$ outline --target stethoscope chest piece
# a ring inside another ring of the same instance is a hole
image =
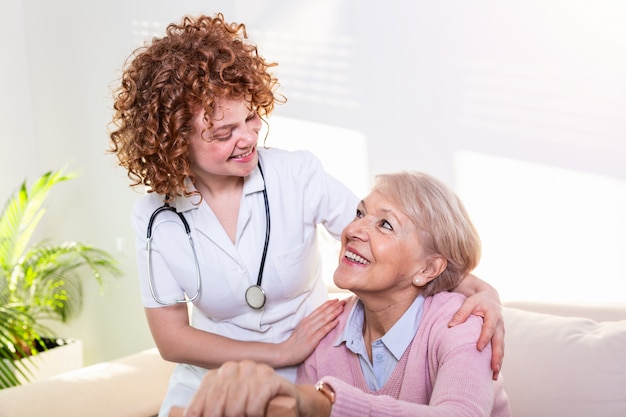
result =
[[[191,234],[191,229],[183,214],[178,212],[175,208],[169,205],[166,197],[164,205],[154,211],[150,217],[147,228],[148,280],[149,288],[152,296],[157,303],[167,306],[183,303],[193,302],[199,297],[201,290],[201,284],[200,267],[196,251]],[[154,282],[152,267],[152,251],[151,247],[153,236],[153,224],[157,215],[164,211],[170,211],[176,214],[180,219],[184,226],[192,250],[196,268],[196,294],[191,297],[187,296],[186,298],[170,302],[162,300],[158,298],[154,288]],[[265,292],[261,287],[265,262],[267,254],[270,235],[270,215],[268,198],[265,186],[265,180],[261,166],[260,161],[258,166],[264,183],[263,194],[266,218],[266,230],[263,251],[256,285],[252,285],[246,290],[245,295],[246,302],[249,307],[258,310],[264,307],[266,300]]]
[[[266,300],[266,296],[264,290],[258,285],[252,285],[246,290],[245,295],[246,303],[252,308],[257,310],[262,308],[265,304]]]

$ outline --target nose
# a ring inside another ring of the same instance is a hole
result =
[[[252,119],[248,120],[241,131],[241,134],[238,145],[241,148],[245,148],[255,144],[258,140],[258,136],[261,128],[261,118],[257,115]]]
[[[256,143],[258,139],[258,131],[254,131],[254,130],[247,127],[244,131],[241,132],[238,143],[238,147],[243,148],[249,147],[250,146]]]
[[[360,218],[356,218],[349,223],[344,229],[344,233],[345,237],[351,240],[356,240],[356,239],[364,241],[368,240],[368,229],[371,223],[365,216]]]

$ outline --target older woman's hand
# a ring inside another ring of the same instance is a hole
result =
[[[297,386],[279,375],[269,366],[249,361],[227,362],[217,369],[209,370],[203,379],[190,404],[184,412],[184,417],[215,417],[239,415],[244,415],[250,417],[264,417],[271,401],[281,397],[284,411],[289,407],[288,414],[283,413],[279,415],[291,415],[303,417],[318,416],[329,416],[331,404],[326,397],[315,390],[314,386],[302,385]],[[290,403],[289,398],[295,400]]]
[[[502,366],[504,355],[504,338],[505,332],[501,301],[498,292],[490,285],[471,274],[462,280],[460,285],[454,290],[464,294],[468,297],[460,309],[456,313],[448,325],[451,327],[464,322],[471,314],[483,317],[484,321],[480,336],[477,342],[477,347],[481,352],[491,341],[492,351],[491,367],[493,372],[493,379],[497,380],[500,371]]]
[[[209,370],[203,379],[192,401],[185,411],[185,417],[200,416],[205,417],[231,415],[243,415],[253,417],[263,417],[270,400],[278,395],[296,396],[296,387],[287,380],[277,375],[271,367],[250,361],[226,362],[220,368]]]

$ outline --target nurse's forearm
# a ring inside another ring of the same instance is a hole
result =
[[[251,360],[255,362],[266,364],[274,368],[278,368],[297,364],[295,363],[287,363],[288,356],[281,353],[278,344],[258,342],[239,341],[190,327],[182,331],[172,340],[166,342],[164,348],[169,354],[165,359],[173,362],[190,364],[209,369],[218,367],[229,361]]]
[[[490,285],[484,281],[472,274],[467,274],[461,281],[453,291],[460,293],[468,297],[480,292],[485,291],[492,291],[497,293],[495,289]]]
[[[187,307],[183,304],[174,306],[158,308],[145,308],[146,315],[153,338],[163,359],[177,363],[186,363],[209,369],[221,366],[226,361],[240,361],[246,359],[266,364],[275,368],[293,365],[297,363],[289,363],[291,355],[285,355],[277,344],[269,343],[238,341],[191,327],[188,322]]]

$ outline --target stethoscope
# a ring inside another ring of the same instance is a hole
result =
[[[194,243],[191,234],[191,230],[183,214],[177,211],[176,208],[170,206],[166,197],[164,205],[156,209],[150,217],[147,228],[148,276],[148,282],[151,295],[156,302],[162,305],[167,306],[192,302],[197,299],[201,291],[201,278],[199,262]],[[178,215],[185,229],[193,253],[196,272],[196,293],[192,297],[188,297],[170,302],[164,301],[158,298],[154,289],[154,283],[152,271],[152,256],[151,243],[153,238],[152,234],[153,224],[157,215],[165,211],[171,211]],[[248,287],[245,293],[245,298],[247,305],[256,310],[263,308],[266,302],[266,295],[261,285],[263,276],[264,267],[268,249],[270,233],[270,212],[264,176],[260,163],[258,165],[264,184],[263,192],[266,218],[266,229],[263,253],[256,284]]]

